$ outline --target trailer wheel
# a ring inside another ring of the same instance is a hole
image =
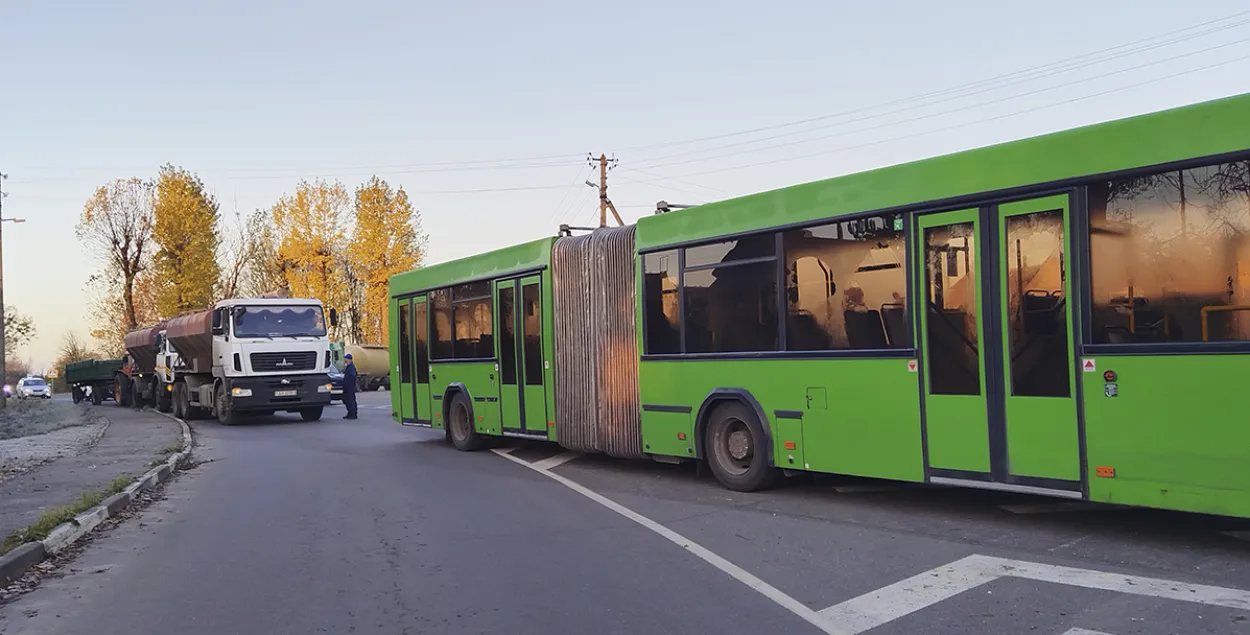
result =
[[[71,394],[72,402],[75,404],[79,404],[83,399],[83,395],[81,389],[78,386],[72,387]]]
[[[456,392],[448,407],[447,428],[447,435],[456,449],[462,451],[474,451],[480,449],[483,444],[483,439],[476,433],[473,422],[473,411],[468,397],[462,392]]]
[[[745,492],[765,489],[773,484],[779,475],[779,470],[768,464],[767,439],[762,426],[753,411],[740,402],[731,402],[720,405],[713,411],[703,440],[709,465],[716,478],[728,489]]]
[[[114,400],[119,406],[126,407],[130,406],[132,401],[132,391],[129,378],[123,375],[118,375],[114,381]]]
[[[239,417],[237,413],[233,408],[231,397],[227,392],[224,384],[218,386],[216,393],[215,406],[216,413],[219,423],[224,426],[232,426],[237,424]]]
[[[91,400],[93,405],[98,406],[102,404],[103,400],[103,393],[100,389],[99,391],[96,386],[93,386],[91,392]]]

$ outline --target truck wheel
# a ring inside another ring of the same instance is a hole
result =
[[[323,412],[323,407],[317,406],[319,407],[304,408],[299,411],[301,416],[304,421],[309,422],[317,421],[321,419]]]
[[[158,393],[156,397],[156,407],[159,412],[164,413],[170,413],[172,409],[172,391],[169,386],[158,381],[156,384],[156,389]]]
[[[484,445],[483,440],[476,432],[474,427],[472,407],[468,397],[462,392],[456,392],[448,408],[448,418],[447,435],[456,449],[462,451],[474,451],[479,449]]]
[[[71,396],[73,404],[77,404],[82,401],[83,397],[82,391],[77,387],[73,387],[71,391]]]
[[[175,418],[185,420],[186,416],[184,390],[185,392],[185,384],[181,383],[176,383],[173,388],[172,395],[172,413]]]
[[[224,426],[232,426],[238,423],[238,415],[233,408],[232,400],[223,384],[217,387],[215,409],[219,423]]]
[[[132,380],[130,383],[131,387],[130,394],[131,392],[130,406],[136,409],[141,409],[143,406],[143,398],[140,383]]]
[[[719,405],[711,414],[703,442],[710,468],[722,485],[731,490],[747,492],[764,489],[772,485],[779,475],[779,470],[768,464],[767,439],[762,424],[751,409],[738,401]]]
[[[93,405],[98,406],[102,404],[103,400],[103,394],[101,390],[97,390],[96,387],[92,387],[91,396],[91,400]]]

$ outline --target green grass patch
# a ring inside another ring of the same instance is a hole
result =
[[[33,525],[12,531],[0,544],[0,556],[25,543],[44,539],[60,524],[70,521],[77,515],[99,504],[107,498],[124,490],[134,480],[128,475],[121,475],[113,480],[103,489],[96,491],[83,493],[78,500],[70,504],[52,509],[44,513]]]

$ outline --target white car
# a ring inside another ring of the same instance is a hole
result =
[[[19,380],[16,389],[16,394],[18,398],[37,397],[47,399],[51,398],[52,391],[50,386],[42,377],[29,377]]]

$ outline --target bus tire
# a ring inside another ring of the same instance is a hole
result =
[[[463,392],[457,390],[448,405],[447,418],[447,437],[456,449],[462,451],[474,451],[479,449],[484,445],[481,436],[476,433],[473,423],[473,412],[472,405],[467,395]]]
[[[766,489],[775,483],[780,473],[775,467],[769,464],[767,447],[768,437],[752,409],[736,400],[716,406],[710,415],[703,441],[705,452],[710,469],[723,486],[733,491],[748,492]]]

